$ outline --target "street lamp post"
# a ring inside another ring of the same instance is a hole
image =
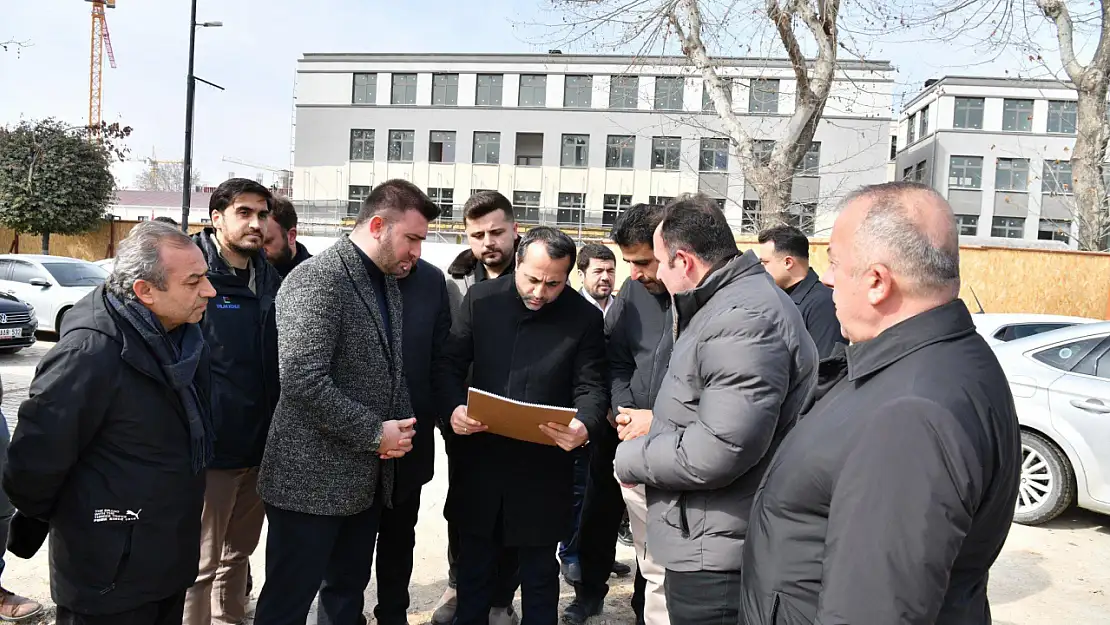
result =
[[[200,23],[196,22],[197,0],[192,0],[191,7],[189,42],[185,128],[185,140],[183,166],[183,189],[181,227],[184,232],[188,233],[189,216],[191,200],[192,137],[196,81],[200,80],[223,91],[222,87],[195,77],[194,72],[195,38],[197,28],[222,27],[222,22],[206,22]]]

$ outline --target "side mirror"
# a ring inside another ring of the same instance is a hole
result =
[[[36,286],[44,288],[48,288],[52,286],[51,282],[46,279],[42,278],[32,278],[29,282],[32,286]]]

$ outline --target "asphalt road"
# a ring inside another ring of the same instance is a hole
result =
[[[1071,509],[1054,522],[1039,527],[1013,526],[1004,551],[992,570],[989,589],[995,625],[1103,625],[1110,622],[1110,569],[1105,562],[1110,553],[1110,517]],[[423,491],[411,592],[410,623],[426,623],[446,583],[446,530],[441,508],[448,488],[443,470]],[[24,399],[38,360],[52,344],[44,341],[15,355],[0,356],[0,369],[4,390],[3,409],[10,428],[15,426],[18,406]],[[20,560],[9,555],[2,585],[13,591],[49,603],[48,567],[45,549],[32,560]],[[632,578],[614,579],[604,614],[590,622],[597,625],[635,622],[627,603],[632,591]],[[256,576],[255,597],[264,580],[264,550],[261,546],[251,562]],[[633,550],[619,545],[617,558],[632,565]],[[370,613],[374,604],[374,585],[367,590],[366,612]],[[574,592],[564,584],[562,598],[564,607]],[[447,466],[440,447],[437,457],[438,468]],[[40,622],[53,623],[52,610]]]

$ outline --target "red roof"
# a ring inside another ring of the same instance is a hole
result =
[[[182,202],[182,193],[178,192],[126,190],[117,190],[114,206],[145,207],[161,207],[165,208],[180,207]],[[208,209],[211,193],[193,192],[190,199],[190,208],[205,210]]]

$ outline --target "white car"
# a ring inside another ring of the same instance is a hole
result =
[[[1094,323],[1102,320],[1081,317],[1041,314],[1007,313],[981,313],[972,315],[977,331],[991,346],[1038,334],[1079,324]]]
[[[82,260],[58,256],[21,254],[0,254],[0,290],[8,292],[34,306],[40,331],[59,332],[63,316],[76,302],[105,281],[109,272],[96,264]]]
[[[1013,395],[1021,429],[1022,461],[1019,495],[1015,510],[1015,521],[1026,524],[1037,524],[1049,521],[1074,504],[1086,509],[1110,515],[1110,322],[1083,323],[992,346],[1006,375]]]

